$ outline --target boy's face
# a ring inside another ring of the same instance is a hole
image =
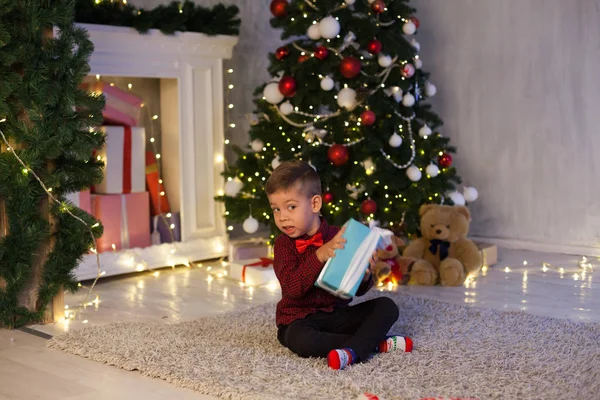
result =
[[[300,184],[297,184],[286,190],[280,190],[268,196],[271,206],[277,227],[284,233],[292,238],[297,238],[305,234],[314,235],[318,230],[320,226],[319,212],[322,205],[322,201],[321,196],[317,195],[309,197],[300,189]]]

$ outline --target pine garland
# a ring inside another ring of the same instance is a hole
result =
[[[192,2],[187,0],[183,3],[174,1],[167,5],[161,5],[151,10],[140,9],[128,4],[124,4],[120,1],[101,0],[97,4],[95,0],[76,0],[76,22],[107,25],[133,27],[141,33],[145,33],[152,29],[159,29],[162,33],[170,35],[176,32],[197,32],[209,35],[231,35],[235,36],[239,34],[240,19],[237,18],[239,11],[238,7],[233,5],[227,6],[220,4],[212,8],[208,8],[196,5]]]
[[[102,180],[102,163],[92,157],[93,151],[104,146],[104,134],[89,127],[101,125],[104,100],[78,88],[90,70],[88,62],[94,48],[86,31],[73,25],[75,0],[0,0],[0,128],[10,147],[1,139],[0,164],[0,217],[6,230],[0,234],[0,259],[0,326],[15,327],[41,320],[46,307],[60,290],[77,290],[77,284],[73,272],[94,241],[87,226],[91,227],[95,238],[102,234],[102,226],[89,214],[65,202],[64,194],[85,189]],[[40,179],[60,204],[53,202],[36,177]],[[60,37],[53,36],[53,27],[60,29]],[[66,209],[83,220],[88,226],[67,213]]]

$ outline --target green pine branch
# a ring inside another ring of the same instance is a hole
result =
[[[98,3],[94,0],[77,0],[76,4],[75,15],[76,22],[84,23],[131,27],[142,33],[146,33],[151,29],[159,29],[163,34],[171,35],[177,32],[197,32],[209,35],[238,35],[241,21],[238,17],[239,10],[237,6],[227,6],[220,4],[212,8],[196,5],[191,1],[178,2],[174,1],[167,5],[160,5],[150,11],[119,2],[104,0]]]

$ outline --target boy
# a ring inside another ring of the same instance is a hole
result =
[[[265,190],[272,208],[276,225],[284,234],[277,237],[274,246],[274,269],[282,290],[282,298],[277,306],[276,321],[280,343],[302,357],[327,357],[329,366],[333,369],[342,369],[361,360],[366,360],[375,351],[386,352],[399,349],[412,351],[412,340],[397,336],[386,338],[387,332],[397,319],[399,312],[395,302],[384,296],[349,307],[350,300],[340,299],[314,285],[326,261],[335,254],[335,249],[343,249],[345,240],[342,236],[344,229],[331,226],[319,215],[322,204],[320,178],[311,166],[305,162],[294,160],[281,163],[266,182]],[[356,295],[364,295],[373,285],[370,268],[368,269]]]

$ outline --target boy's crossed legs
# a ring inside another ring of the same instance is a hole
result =
[[[386,337],[387,333],[398,317],[399,313],[398,308],[392,300],[386,297],[379,297],[354,306],[338,308],[332,312],[318,312],[296,321],[285,327],[281,327],[278,332],[278,338],[281,343],[295,353],[302,357],[327,357],[330,368],[341,369],[360,360],[367,360],[371,353],[378,351],[383,352],[391,351],[397,348],[407,351],[412,351],[412,342],[409,338],[395,337]]]

